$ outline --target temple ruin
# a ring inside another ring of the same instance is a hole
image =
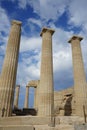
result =
[[[25,88],[26,90],[25,98],[24,102],[24,106],[23,110],[20,110],[18,106],[19,95],[20,91],[20,85],[16,85],[16,80],[17,70],[18,58],[20,42],[21,30],[21,24],[23,24],[19,21],[13,20],[8,41],[6,52],[1,74],[0,77],[0,130],[16,130],[20,129],[25,130],[77,130],[74,126],[75,123],[79,124],[86,123],[87,107],[87,85],[83,62],[81,49],[80,42],[83,38],[79,36],[74,35],[68,42],[71,44],[72,52],[73,67],[74,77],[74,86],[68,88],[64,90],[58,91],[54,91],[53,76],[53,67],[52,40],[52,36],[56,30],[55,31],[52,29],[44,27],[41,32],[40,35],[42,38],[42,49],[41,62],[40,75],[40,79],[37,80],[33,79],[34,80],[28,82]],[[35,89],[34,102],[34,108],[33,112],[34,114],[33,117],[28,106],[29,100],[29,88],[32,87]],[[16,115],[20,112],[21,116]],[[15,91],[15,98],[14,95],[14,89]],[[15,111],[13,112],[13,107]]]

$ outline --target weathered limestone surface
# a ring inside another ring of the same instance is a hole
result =
[[[26,86],[26,92],[25,97],[24,108],[28,108],[29,98],[29,86]]]
[[[39,82],[39,80],[33,80],[29,81],[29,82],[27,86],[32,87],[37,87],[37,86]]]
[[[74,92],[74,88],[73,87],[69,87],[69,88],[59,91],[54,91],[54,108],[55,112],[54,112],[56,116],[59,115],[65,116],[64,115],[68,116],[75,115],[75,103]]]
[[[0,119],[0,125],[4,125],[5,126],[10,125],[8,126],[15,125],[23,125],[21,126],[26,125],[43,125],[51,123],[50,122],[50,118],[49,117],[45,117],[31,116],[22,116],[16,117],[18,116],[14,117],[16,116],[12,117],[8,117],[4,118],[5,117],[1,118]]]
[[[21,27],[21,23],[22,22],[13,20],[12,22],[12,26],[10,31],[10,35],[8,41],[6,52],[6,53],[3,66],[2,71],[0,78],[0,117],[3,116],[11,116],[13,102],[14,96],[14,91],[16,79],[17,66],[18,62],[19,47],[20,43]]]
[[[76,115],[83,116],[84,114],[83,110],[83,106],[85,106],[85,110],[87,110],[87,89],[86,78],[84,68],[83,62],[81,49],[80,45],[80,41],[84,38],[77,36],[73,36],[69,41],[70,44],[71,42],[72,50],[73,65],[74,73],[74,89],[75,95],[76,107],[75,105],[76,109]]]
[[[17,85],[15,91],[15,97],[14,104],[14,108],[18,108],[18,103],[19,97],[20,85]]]
[[[16,125],[18,126],[0,126],[0,130],[34,130],[34,127],[32,126],[22,126]]]
[[[41,65],[40,79],[39,92],[39,99],[38,103],[39,101],[38,108],[38,115],[41,116],[52,116],[54,108],[54,95],[53,80],[53,65],[52,50],[52,36],[54,32],[54,30],[47,28],[43,28],[41,33],[42,39],[42,50]]]
[[[55,127],[50,127],[47,125],[35,125],[37,126],[33,125],[35,126],[11,126],[3,127],[5,126],[1,127],[0,126],[0,130],[75,130],[74,127],[75,126],[69,125],[59,125]],[[85,130],[87,129],[82,129]]]
[[[87,122],[86,124],[76,125],[74,126],[75,130],[87,130]]]
[[[35,126],[35,130],[74,130],[74,126],[72,125],[58,125],[55,127],[50,127],[47,125],[37,125],[39,126]]]
[[[37,87],[35,88],[34,89],[34,107],[37,111],[38,107],[38,91]]]
[[[38,90],[39,80],[32,80],[30,81],[29,82],[26,87],[26,92],[25,97],[24,108],[28,108],[29,96],[29,89],[30,87],[34,87],[35,91],[34,100],[34,108],[38,109],[37,108],[38,98],[38,92],[37,88]]]
[[[32,116],[21,116],[17,117],[18,116],[14,117],[9,117],[3,118],[5,117],[1,118],[0,119],[0,126],[3,125],[5,126],[10,125],[8,126],[15,125],[23,125],[21,126],[26,125],[43,125],[50,124],[50,117],[46,117]],[[71,124],[75,124],[73,123],[77,124],[81,124],[84,123],[84,118],[77,116],[57,116],[59,117],[55,117],[55,125],[57,125],[62,124],[60,125],[68,124],[66,125]]]
[[[20,117],[12,117],[0,118],[0,128],[4,128],[5,129],[3,130],[8,130],[9,127],[9,130],[14,130],[15,130],[16,127],[16,130],[20,130],[19,129],[23,128],[23,130],[24,130],[25,127],[25,130],[27,130],[29,126],[29,129],[30,130],[31,130],[30,128],[33,128],[31,129],[36,128],[33,130],[74,130],[74,125],[78,126],[78,127],[82,125],[84,122],[84,118],[77,116],[72,117],[74,116],[61,116],[55,117],[55,127],[51,127],[49,124],[50,122],[50,118],[46,117],[40,117],[36,116],[38,117],[34,116],[36,117],[28,116],[22,116]],[[2,130],[4,129],[0,129],[1,130]]]
[[[37,116],[38,114],[38,108],[39,98],[38,93],[39,95],[39,86],[40,80],[37,81],[37,86],[35,87],[34,100],[34,107],[37,111]]]

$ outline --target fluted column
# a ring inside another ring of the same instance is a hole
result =
[[[15,85],[16,79],[17,66],[18,62],[19,47],[20,43],[21,27],[21,22],[19,21],[13,20],[12,22],[12,26],[11,28],[9,37],[7,46],[6,53],[3,66],[1,75],[0,80],[0,116],[11,116],[13,104],[14,92]]]
[[[54,95],[53,80],[53,64],[52,49],[52,36],[54,32],[54,30],[47,28],[43,28],[41,33],[40,36],[42,36],[42,50],[41,65],[40,79],[39,92],[39,99],[38,103],[39,101],[38,108],[38,116],[44,116],[42,117],[47,116],[45,117],[49,116],[52,116],[53,112],[54,104]]]
[[[86,78],[85,74],[83,61],[82,56],[81,48],[80,45],[80,41],[84,38],[77,36],[73,36],[69,41],[70,44],[71,42],[72,50],[72,56],[73,62],[74,78],[74,90],[75,94],[76,106],[76,114],[80,116],[83,116],[84,112],[83,111],[83,106],[85,106],[86,111],[87,109],[87,91]]]
[[[34,107],[37,111],[37,99],[38,95],[36,94],[38,94],[37,87],[35,87],[34,90]]]
[[[38,96],[39,92],[38,87],[39,89],[39,81],[40,83],[39,79],[37,82],[37,86],[35,87],[33,88],[35,88],[34,95],[34,107],[37,111],[37,115],[38,113],[38,103],[39,99]]]
[[[29,86],[26,86],[26,92],[25,97],[24,108],[28,108],[29,96]]]
[[[14,108],[18,108],[18,103],[19,97],[20,85],[17,85],[15,89],[15,95],[14,104]]]

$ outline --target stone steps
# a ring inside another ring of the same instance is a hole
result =
[[[74,130],[74,126],[72,125],[58,125],[54,127],[51,127],[47,125],[38,125],[32,126],[28,125],[22,126],[24,125],[19,126],[21,125],[10,126],[12,125],[8,126],[9,125],[5,126],[0,126],[0,130]]]
[[[69,116],[71,117],[67,116],[69,117],[61,116],[55,117],[55,127],[51,127],[52,124],[50,120],[52,120],[48,117],[44,117],[28,116],[21,116],[19,117],[16,116],[12,117],[0,118],[0,130],[74,130],[74,125],[77,124],[82,124],[84,123],[84,119],[80,117],[76,116]]]
[[[51,127],[47,125],[49,124],[45,125],[47,124],[43,125],[4,125],[6,126],[2,125],[0,126],[0,130],[74,130],[74,126],[73,125],[63,124],[55,125],[55,127]]]
[[[72,125],[65,125],[61,124],[63,125],[57,125],[54,127],[50,127],[47,125],[42,125],[34,126],[35,128],[35,130],[74,130],[74,126]]]
[[[50,118],[48,117],[43,117],[29,116],[17,116],[19,117],[15,116],[13,117],[7,117],[3,118],[5,117],[1,118],[0,119],[0,125],[5,125],[3,126],[8,125],[10,126],[11,125],[18,125],[16,124],[21,125],[43,125],[51,123],[50,122]]]
[[[0,126],[0,130],[34,130],[34,127],[29,125],[24,126],[20,125],[22,126],[19,125],[11,126],[6,125],[8,126]]]
[[[87,124],[73,125],[64,124],[61,124],[57,125],[55,127],[51,127],[47,125],[12,125],[0,126],[0,130],[87,130]]]
[[[56,125],[57,123],[59,120],[59,124],[70,124],[68,125],[77,124],[83,124],[84,122],[84,118],[77,116],[59,116],[56,118]],[[57,122],[57,118],[58,120]]]
[[[49,117],[45,117],[31,116],[18,116],[20,117],[15,116],[13,117],[9,117],[3,118],[5,117],[1,118],[0,119],[0,125],[5,125],[3,126],[8,125],[18,125],[16,124],[21,125],[43,125],[50,124],[51,120],[50,122],[51,119]],[[75,123],[79,124],[84,123],[84,118],[82,118],[78,116],[57,116],[59,117],[55,117],[55,123],[56,125],[63,124],[67,124],[71,125]]]

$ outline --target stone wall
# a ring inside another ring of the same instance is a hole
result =
[[[54,93],[54,103],[55,111],[55,115],[63,115],[68,116],[76,114],[75,113],[75,105],[74,92],[73,87],[71,87],[64,90],[58,91],[56,91]]]

